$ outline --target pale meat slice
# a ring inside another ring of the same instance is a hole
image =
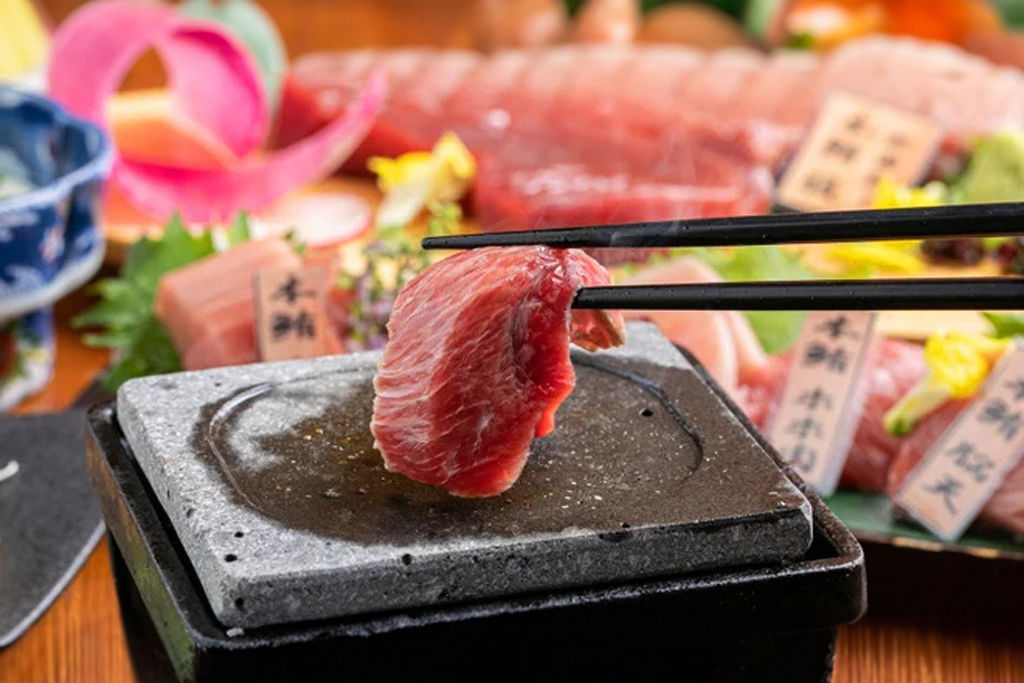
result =
[[[765,67],[766,60],[761,53],[748,49],[734,48],[714,53],[704,64],[702,69],[681,83],[681,87],[676,92],[677,102],[686,102],[700,112],[721,119],[731,120],[736,110],[736,103],[743,94],[748,81]]]
[[[555,250],[544,247],[482,249],[460,253],[429,267],[399,293],[389,324],[389,338],[374,382],[376,394],[371,428],[387,469],[442,488],[459,497],[481,497],[499,494],[515,483],[527,459],[531,440],[553,430],[555,411],[575,385],[569,353],[569,341],[591,350],[623,343],[624,329],[620,314],[600,311],[572,311],[570,307],[578,288],[610,284],[605,270],[584,252]]]
[[[643,312],[639,317],[653,323],[670,341],[692,353],[704,368],[728,394],[733,395],[739,384],[739,367],[735,342],[732,337],[726,319],[720,312],[699,310],[695,311],[659,311]]]
[[[733,394],[744,378],[759,376],[769,371],[770,361],[745,316],[738,311],[634,311],[626,315],[650,320],[673,342],[690,350],[727,391]],[[723,280],[715,270],[696,258],[684,257],[670,260],[642,269],[624,280],[623,284],[675,284],[717,282]]]

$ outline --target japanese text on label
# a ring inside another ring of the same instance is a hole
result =
[[[878,179],[884,175],[900,185],[915,184],[924,172],[939,142],[939,127],[931,120],[847,93],[837,92],[828,98],[821,110],[819,116],[780,183],[778,194],[779,203],[797,210],[831,210],[869,208]]]
[[[1004,357],[992,372],[978,397],[943,434],[907,478],[894,500],[897,505],[942,539],[952,542],[960,536],[998,487],[1007,473],[1016,465],[1024,451],[1024,346],[1018,343]]]
[[[871,344],[875,315],[868,312],[817,312],[809,315],[794,351],[794,362],[785,386],[779,408],[773,418],[769,432],[770,439],[785,461],[818,491],[826,495],[833,493],[852,438],[864,394],[858,382]]]
[[[326,276],[325,269],[317,265],[297,269],[293,268],[263,269],[256,274],[254,284],[255,288],[257,336],[261,359],[267,361],[317,357],[327,352],[327,333],[324,303],[325,298]]]

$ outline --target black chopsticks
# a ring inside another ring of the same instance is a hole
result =
[[[1024,203],[1008,203],[961,205],[919,208],[776,214],[719,218],[631,223],[615,225],[427,237],[421,242],[424,249],[463,249],[490,246],[544,245],[561,248],[622,248],[697,247],[944,238],[1011,235],[1024,234]]]
[[[461,249],[494,246],[542,245],[559,248],[650,248],[727,246],[943,238],[1015,235],[1024,233],[1024,202],[915,208],[781,214],[653,222],[572,228],[427,237],[421,242],[425,249]],[[950,278],[946,279],[823,280],[780,282],[740,282],[581,288],[572,307],[588,309],[685,310],[1024,310],[1024,278]]]
[[[780,282],[738,282],[662,285],[592,287],[580,289],[573,303],[573,308],[596,309],[668,310],[999,310],[1024,310],[1024,278],[964,278],[954,279],[817,280]]]

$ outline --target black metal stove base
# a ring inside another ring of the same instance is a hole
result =
[[[471,626],[452,633],[450,640],[440,642],[414,633],[376,645],[355,660],[334,640],[271,647],[258,655],[222,652],[202,654],[190,681],[375,681],[406,680],[543,681],[639,681],[662,680],[687,681],[828,681],[831,673],[836,629],[770,634],[746,634],[729,638],[679,634],[653,616],[642,623],[594,635],[592,623],[586,619],[572,623],[511,624],[499,631],[473,634]],[[179,679],[117,544],[110,542],[110,556],[133,668],[140,683],[176,683]]]

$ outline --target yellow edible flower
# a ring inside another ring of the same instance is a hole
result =
[[[920,420],[950,399],[960,399],[972,397],[980,390],[992,368],[1009,346],[1009,341],[970,334],[952,332],[930,336],[925,345],[924,356],[929,371],[927,376],[897,403],[884,417],[885,428],[892,434],[899,436],[909,434]]]
[[[848,269],[865,268],[903,274],[919,274],[927,268],[917,251],[917,242],[897,241],[899,242],[873,242],[842,244],[834,244],[827,247],[824,253],[828,259],[845,265]]]
[[[1008,344],[1007,340],[997,340],[975,334],[953,333],[931,335],[926,342],[924,356],[930,372],[938,382],[947,387],[952,398],[966,398],[972,396],[980,389],[993,365],[1007,348]]]
[[[924,356],[930,372],[936,382],[947,389],[951,398],[966,398],[975,394],[984,382],[994,362],[1006,348],[1006,342],[976,335],[960,333],[934,334],[926,342]]]
[[[947,193],[944,183],[934,181],[918,188],[897,185],[891,177],[884,175],[878,180],[872,200],[872,208],[879,209],[888,209],[939,206],[945,204],[947,200]]]
[[[42,22],[29,0],[0,0],[0,80],[20,79],[41,68],[45,59],[49,46],[49,40]]]
[[[377,185],[382,192],[386,193],[403,184],[419,180],[423,177],[424,171],[428,170],[432,157],[431,152],[423,151],[417,151],[404,154],[394,159],[383,157],[371,157],[367,163],[368,169],[377,176]]]
[[[857,269],[867,269],[871,272],[878,270],[903,274],[917,274],[926,270],[926,265],[919,255],[919,241],[905,240],[831,245],[825,249],[826,258],[846,266],[848,272]],[[933,182],[919,188],[900,186],[888,176],[882,176],[877,183],[872,202],[872,209],[891,209],[936,206],[946,203],[947,195],[945,186],[939,182]]]
[[[395,159],[374,157],[369,160],[368,168],[377,175],[378,186],[385,195],[378,210],[376,223],[378,227],[395,227],[404,226],[416,217],[427,204],[454,202],[460,199],[470,187],[476,172],[476,160],[455,133],[448,132],[441,137],[430,152],[421,151],[406,153]]]

